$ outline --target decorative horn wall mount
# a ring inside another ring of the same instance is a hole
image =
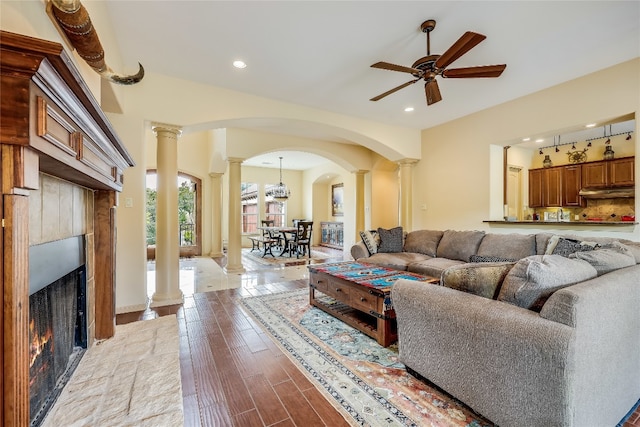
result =
[[[140,82],[144,76],[144,67],[139,63],[139,70],[136,74],[128,76],[122,76],[115,73],[106,63],[104,57],[104,51],[98,36],[87,11],[79,0],[51,0],[52,7],[51,8],[52,14],[61,30],[62,30],[73,47],[84,60],[99,74],[106,79],[115,83],[125,85],[131,85]]]

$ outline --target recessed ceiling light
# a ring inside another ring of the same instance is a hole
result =
[[[242,69],[246,67],[247,66],[245,62],[240,60],[235,60],[233,63],[233,65],[234,67]]]
[[[589,124],[588,124],[584,127],[591,128],[596,126],[596,123],[591,123]]]
[[[536,139],[535,142],[538,143],[544,142],[544,139]]]
[[[406,112],[410,112],[414,111],[414,107],[407,107],[403,110]]]
[[[527,138],[523,138],[522,141],[525,142],[529,141],[530,139],[528,136]]]

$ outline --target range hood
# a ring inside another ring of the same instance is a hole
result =
[[[590,199],[601,199],[624,198],[631,198],[635,197],[635,187],[611,187],[613,188],[593,189],[584,189],[580,190],[579,195],[585,198]]]

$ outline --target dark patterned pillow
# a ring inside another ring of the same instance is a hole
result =
[[[559,238],[554,248],[552,249],[551,254],[560,255],[566,257],[574,253],[579,252],[591,251],[600,247],[598,244],[590,242],[585,242],[573,239]]]
[[[519,260],[514,259],[506,258],[495,256],[472,255],[471,255],[469,261],[470,262],[515,262]]]
[[[395,253],[403,251],[403,230],[402,225],[388,230],[382,228],[378,228],[378,234],[380,237],[380,244],[378,248],[378,253]]]
[[[377,232],[373,231],[366,230],[364,231],[360,231],[360,236],[370,255],[372,255],[378,252],[378,248],[379,238]]]

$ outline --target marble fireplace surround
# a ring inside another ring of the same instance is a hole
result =
[[[0,425],[9,427],[29,425],[29,246],[74,236],[84,236],[85,248],[89,336],[88,347],[94,340],[112,337],[115,332],[115,223],[117,193],[122,190],[122,172],[134,163],[62,45],[0,30],[0,89],[2,93],[0,113],[0,178],[2,221],[0,235],[3,311],[0,335],[3,347],[0,353],[2,405],[0,409]]]

